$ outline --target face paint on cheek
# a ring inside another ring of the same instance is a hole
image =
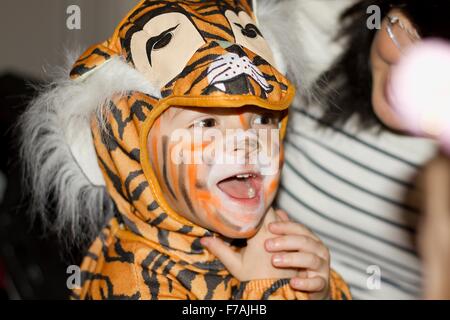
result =
[[[187,154],[191,155],[189,159],[185,159],[186,163],[182,163],[178,166],[179,172],[176,188],[180,191],[182,197],[187,207],[190,211],[192,215],[196,216],[196,211],[192,202],[192,199],[197,199],[197,195],[199,191],[206,188],[206,183],[201,182],[197,178],[197,168],[195,162],[195,152],[202,151],[212,142],[204,142],[200,144],[195,144],[189,143],[182,148],[185,150],[190,150]]]
[[[269,200],[273,198],[277,192],[280,179],[279,175],[277,175],[273,177],[268,177],[265,179],[269,180],[265,183],[264,198],[265,206],[266,206],[270,205]]]
[[[196,195],[196,199],[199,204],[199,212],[203,212],[208,224],[214,230],[219,233],[234,237],[245,237],[247,233],[252,234],[255,229],[256,231],[262,220],[255,224],[254,217],[250,216],[246,217],[240,217],[239,221],[239,225],[228,218],[233,215],[228,212],[227,205],[218,197],[205,188],[204,190],[197,190]]]
[[[188,169],[188,165],[187,165],[183,163],[179,167],[180,172],[179,176],[178,185],[182,196],[188,208],[191,212],[191,214],[195,215],[195,211],[191,200],[188,191],[187,185],[189,185],[189,184],[186,178],[186,172]]]
[[[212,143],[212,141],[203,141],[203,139],[202,138],[200,142],[196,142],[194,138],[194,143],[190,143],[186,148],[188,148],[190,152],[189,153],[191,156],[191,160],[189,163],[203,164],[207,161],[205,161],[208,157],[208,153],[209,147]]]
[[[264,196],[265,206],[270,205],[269,201],[273,199],[278,189],[279,183],[281,178],[280,175],[280,171],[283,165],[284,161],[284,149],[282,144],[274,143],[272,139],[270,141],[271,147],[272,152],[271,157],[274,162],[277,161],[278,168],[273,175],[269,175],[265,177],[264,188]]]
[[[197,180],[195,186],[196,189],[199,190],[205,189],[207,188],[207,184],[205,182]]]
[[[162,146],[163,164],[162,173],[165,184],[166,185],[169,192],[176,201],[177,199],[176,195],[175,193],[171,182],[169,179],[168,172],[168,168],[171,168],[171,172],[174,172],[174,164],[171,160],[171,157],[169,152],[168,151],[169,137],[167,136],[163,136],[162,139]],[[172,178],[174,178],[173,175]]]
[[[284,164],[284,156],[285,158],[284,151],[284,147],[282,143],[279,147],[279,165],[280,171],[283,166]]]
[[[219,218],[219,215],[217,214],[217,210],[218,209],[213,206],[212,205],[211,198],[212,196],[210,192],[207,191],[201,192],[197,195],[199,196],[198,200],[200,205],[200,210],[202,210],[205,214],[208,225],[210,225],[215,231],[219,232],[223,232],[223,226],[222,222]]]
[[[226,234],[239,232],[241,229],[241,227],[233,224],[225,218],[221,212],[223,208],[221,201],[217,198],[212,195],[208,190],[198,192],[198,200],[202,211],[205,212],[208,224],[217,232]]]
[[[183,165],[181,171],[179,184],[185,201],[192,214],[199,220],[205,220],[205,224],[210,226],[219,233],[228,231],[230,229],[235,232],[240,230],[240,228],[232,224],[225,219],[222,218],[219,212],[223,210],[223,205],[220,200],[213,195],[207,188],[206,182],[200,181],[197,176],[198,170],[196,165],[190,164],[192,165]],[[198,205],[196,211],[194,208],[191,199],[196,199],[194,200]],[[184,175],[187,171],[187,177]]]
[[[192,217],[205,227],[213,230],[219,233],[235,237],[243,236],[244,237],[258,228],[259,221],[255,221],[254,216],[248,216],[240,217],[238,225],[233,221],[234,213],[230,212],[227,204],[209,190],[206,176],[210,174],[212,167],[205,164],[200,165],[194,164],[183,164],[179,166],[178,187],[185,203]],[[211,144],[211,142],[203,142],[205,143],[194,145],[185,145],[190,151],[194,152],[204,148]]]

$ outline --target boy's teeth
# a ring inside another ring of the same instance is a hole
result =
[[[257,196],[261,186],[261,178],[256,174],[250,173],[245,174],[240,174],[230,178],[220,181],[217,185],[220,190],[225,193],[234,198],[241,199],[255,199]]]
[[[238,178],[248,178],[254,175],[250,174],[241,174],[236,176]]]

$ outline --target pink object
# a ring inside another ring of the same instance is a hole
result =
[[[445,150],[450,152],[450,44],[440,40],[423,40],[407,51],[398,66],[394,68],[389,89],[389,96],[391,104],[408,129],[415,135],[435,137],[441,142]]]

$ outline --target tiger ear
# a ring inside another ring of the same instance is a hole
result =
[[[118,53],[112,50],[104,43],[102,44],[96,45],[89,48],[85,53],[80,56],[73,66],[70,72],[70,78],[74,80],[86,76],[93,71],[104,65],[105,63],[110,61],[114,57],[118,56]]]

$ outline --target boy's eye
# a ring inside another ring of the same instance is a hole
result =
[[[192,126],[192,127],[201,128],[208,128],[215,127],[217,124],[216,120],[212,118],[206,118],[208,119],[203,119],[195,122]]]
[[[256,116],[253,122],[254,125],[270,125],[275,124],[276,120],[272,115],[268,114],[262,114],[264,115],[260,115]]]

